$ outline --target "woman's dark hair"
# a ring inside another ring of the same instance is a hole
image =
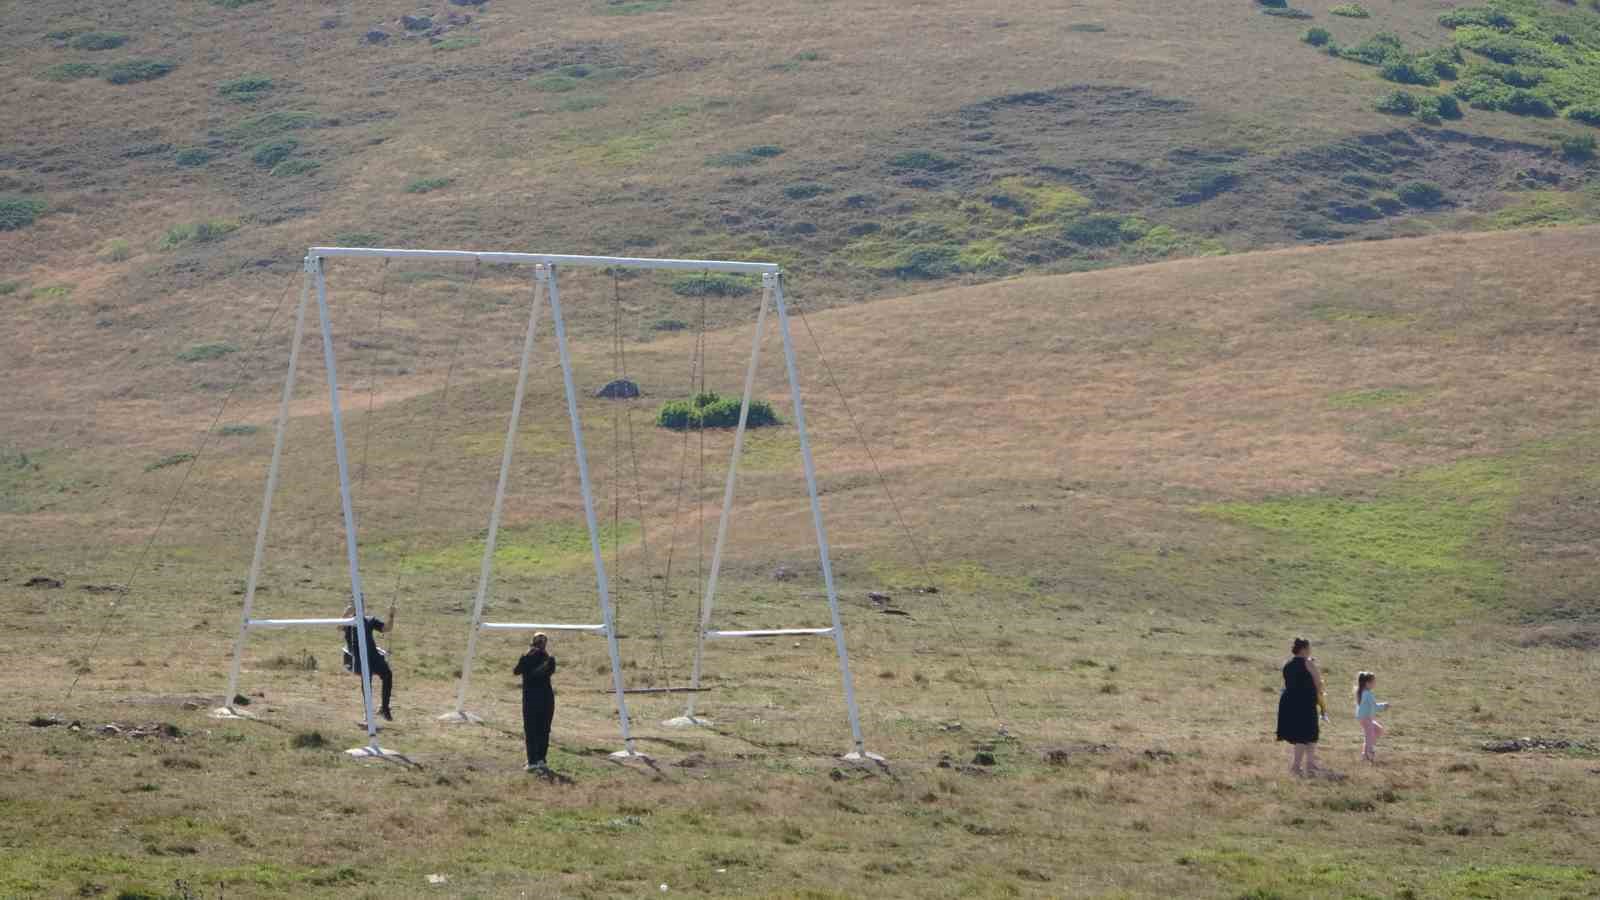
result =
[[[1296,637],[1293,642],[1292,647],[1292,653],[1297,654],[1310,646],[1310,641],[1302,637]]]
[[[1363,671],[1358,673],[1355,691],[1355,698],[1359,704],[1362,692],[1370,684],[1375,677],[1373,672]]]

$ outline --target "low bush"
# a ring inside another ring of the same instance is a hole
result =
[[[99,255],[102,260],[109,262],[118,262],[125,261],[131,257],[133,251],[128,241],[119,238],[107,241],[103,246]]]
[[[1329,13],[1333,15],[1352,18],[1369,18],[1371,15],[1370,11],[1358,3],[1344,3],[1335,6],[1329,9]]]
[[[97,76],[100,72],[99,67],[93,64],[78,62],[68,62],[54,65],[47,68],[39,74],[44,80],[61,82],[72,81]]]
[[[1587,106],[1583,107],[1571,107],[1566,112],[1566,116],[1570,119],[1594,126],[1600,127],[1600,106]]]
[[[19,230],[34,223],[47,208],[47,203],[23,197],[0,195],[0,232]]]
[[[282,139],[257,145],[252,151],[251,156],[252,161],[258,166],[269,169],[289,158],[298,147],[298,142],[293,139]]]
[[[598,95],[589,95],[585,94],[563,99],[558,105],[561,110],[569,112],[577,112],[586,111],[606,106],[608,102],[606,97]]]
[[[259,426],[248,424],[230,424],[220,428],[218,433],[222,436],[246,436],[256,434],[259,430]]]
[[[270,93],[276,86],[270,77],[262,75],[247,75],[223,83],[217,88],[220,95],[229,99],[241,102],[252,102]]]
[[[1457,42],[1462,46],[1494,61],[1508,65],[1553,68],[1563,67],[1567,63],[1557,54],[1531,41],[1491,32],[1478,31],[1457,35]]]
[[[170,250],[193,243],[208,243],[221,240],[238,229],[239,223],[219,220],[211,220],[170,227],[159,242],[160,248]]]
[[[959,162],[935,152],[926,150],[913,150],[898,154],[890,160],[891,167],[897,169],[906,169],[936,172],[949,170],[959,166]]]
[[[245,142],[265,140],[285,132],[308,128],[316,124],[316,117],[309,112],[280,110],[253,116],[242,121],[227,131],[231,139]]]
[[[1199,203],[1231,190],[1239,184],[1241,176],[1237,170],[1226,166],[1219,166],[1200,169],[1188,175],[1176,200],[1181,204]]]
[[[1368,65],[1381,66],[1392,57],[1403,57],[1405,54],[1403,42],[1397,35],[1389,32],[1379,32],[1356,46],[1343,49],[1341,56]]]
[[[1419,181],[1404,184],[1399,187],[1396,192],[1398,198],[1407,205],[1419,208],[1429,208],[1437,206],[1443,202],[1445,197],[1443,189],[1437,184],[1430,182]]]
[[[1383,63],[1380,74],[1386,80],[1401,84],[1427,86],[1438,86],[1440,78],[1413,58],[1395,56],[1390,58]]]
[[[1314,18],[1313,14],[1297,8],[1288,7],[1284,8],[1266,8],[1261,11],[1266,15],[1283,18],[1294,19],[1310,19]]]
[[[1453,120],[1460,119],[1463,115],[1458,101],[1454,96],[1448,95],[1427,96],[1418,101],[1418,109],[1414,112],[1418,119],[1431,124],[1438,124],[1443,120]]]
[[[1098,247],[1113,246],[1122,243],[1124,239],[1123,220],[1121,216],[1106,214],[1092,214],[1073,221],[1065,230],[1065,236],[1073,242],[1082,246]]]
[[[936,279],[958,273],[960,269],[960,249],[954,245],[938,244],[921,244],[904,248],[893,255],[885,265],[876,267],[881,271],[899,278],[910,279]]]
[[[419,178],[407,183],[403,189],[405,193],[422,194],[446,188],[453,183],[454,179],[449,177],[436,177],[432,178]]]
[[[707,159],[707,166],[736,168],[757,165],[767,160],[784,154],[783,148],[773,145],[760,145],[749,148],[713,155]]]
[[[1468,26],[1478,26],[1503,31],[1509,31],[1515,28],[1517,22],[1509,14],[1487,7],[1469,7],[1448,12],[1438,17],[1439,24],[1448,28],[1456,28]]]
[[[180,167],[197,167],[205,165],[213,158],[213,154],[204,148],[192,147],[179,150],[174,157],[175,163]]]
[[[144,468],[147,472],[184,464],[195,460],[195,454],[191,452],[181,452],[164,457],[149,464]]]
[[[99,51],[118,48],[128,41],[128,36],[124,34],[111,32],[84,32],[73,36],[68,45],[78,50]]]
[[[749,278],[731,274],[708,272],[682,275],[675,278],[671,284],[671,289],[676,295],[693,297],[706,296],[728,297],[747,295],[754,289]]]
[[[1581,135],[1571,135],[1561,138],[1558,144],[1560,151],[1565,158],[1576,161],[1585,161],[1595,158],[1597,142],[1595,135],[1589,134]]]
[[[18,281],[6,281],[0,283],[0,296],[8,296],[16,293],[22,288],[22,283]]]
[[[1405,91],[1396,90],[1382,97],[1376,102],[1376,109],[1381,112],[1399,115],[1412,115],[1418,108],[1418,101],[1415,96]]]
[[[227,9],[237,9],[257,1],[258,0],[210,0],[211,5],[217,6]]]
[[[1331,33],[1325,28],[1319,26],[1308,29],[1302,37],[1303,41],[1313,46],[1320,47],[1327,45],[1331,39]]]
[[[1258,4],[1265,8],[1287,8],[1287,0],[1257,0]]]
[[[178,353],[176,358],[183,362],[195,362],[213,360],[237,352],[239,348],[230,342],[214,342],[192,345]]]
[[[741,399],[737,397],[722,397],[714,392],[705,392],[687,400],[668,401],[658,411],[657,426],[674,430],[737,427]],[[746,420],[747,427],[764,427],[782,424],[768,402],[752,398]]]
[[[1556,110],[1549,100],[1528,90],[1517,89],[1512,91],[1499,108],[1505,111],[1517,114],[1547,118],[1555,116]]]
[[[788,199],[799,200],[808,199],[832,192],[833,188],[828,185],[812,182],[800,182],[785,186],[782,191]]]
[[[135,59],[116,63],[106,67],[101,72],[106,81],[113,84],[122,85],[154,80],[164,77],[176,68],[176,63],[163,60],[139,60]]]

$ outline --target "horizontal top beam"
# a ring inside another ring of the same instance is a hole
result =
[[[586,267],[616,267],[669,270],[708,271],[751,274],[778,273],[782,268],[775,263],[710,260],[641,258],[509,252],[340,247],[314,247],[309,248],[308,255],[315,258],[353,257],[359,258],[406,259],[445,261],[474,261],[495,264],[547,264]]]

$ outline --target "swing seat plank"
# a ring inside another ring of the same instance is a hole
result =
[[[833,627],[824,628],[802,628],[751,630],[734,631],[718,630],[709,630],[704,633],[708,639],[717,638],[750,638],[773,637],[808,635],[824,635],[833,633]]]
[[[245,625],[249,628],[280,628],[296,626],[345,626],[354,625],[357,620],[353,617],[344,617],[340,618],[296,618],[274,619],[247,619]]]
[[[484,630],[513,631],[553,631],[584,632],[602,634],[607,630],[605,624],[529,623],[511,623],[483,622],[478,626]]]

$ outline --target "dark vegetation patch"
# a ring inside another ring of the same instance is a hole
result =
[[[40,76],[43,80],[62,82],[74,81],[98,76],[100,70],[98,66],[92,63],[76,62],[64,62],[49,67],[40,72]]]
[[[122,33],[89,31],[76,34],[67,41],[67,45],[75,49],[90,51],[99,51],[115,49],[125,44],[129,39],[127,35]]]
[[[255,102],[269,95],[275,89],[275,84],[271,78],[264,75],[248,75],[229,80],[218,87],[218,93],[222,96],[238,102]]]
[[[156,80],[169,74],[178,66],[175,62],[164,60],[132,59],[112,64],[99,71],[110,84],[123,85]]]
[[[741,401],[739,397],[723,397],[714,392],[705,392],[690,399],[669,401],[662,406],[658,412],[656,424],[660,427],[676,430],[707,428],[729,428],[737,426]],[[747,427],[761,427],[781,424],[770,404],[752,397],[747,414]]]
[[[19,230],[32,224],[48,209],[45,202],[25,197],[0,195],[0,231],[10,231]]]

